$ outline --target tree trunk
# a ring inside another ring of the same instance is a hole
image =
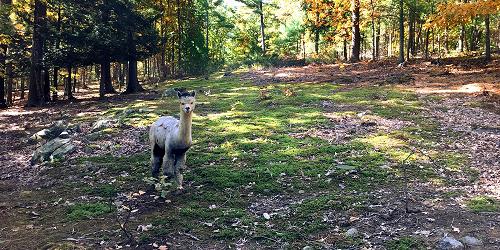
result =
[[[359,23],[360,21],[360,0],[351,0],[352,16],[352,52],[350,60],[352,62],[358,62],[360,59],[360,53],[361,39]]]
[[[0,44],[0,108],[7,108],[7,102],[5,96],[5,78],[8,77],[8,74],[3,74],[8,72],[8,65],[6,65],[6,61],[8,46],[5,44]],[[3,6],[12,4],[12,0],[0,0],[0,7]]]
[[[264,15],[263,10],[263,0],[260,0],[259,3],[259,8],[260,22],[261,40],[262,38],[261,43],[262,53],[265,54],[266,52],[266,47],[265,40],[266,42],[265,33]]]
[[[112,85],[111,74],[111,67],[109,59],[105,59],[105,61],[101,63],[100,68],[100,92],[100,97],[104,97],[106,93],[107,94],[112,93],[116,93],[116,92]]]
[[[372,11],[371,15],[371,19],[372,43],[372,60],[376,61],[375,60],[377,59],[376,54],[376,41],[377,37],[376,32],[374,13],[374,7],[373,0],[370,0]]]
[[[378,59],[380,58],[380,37],[381,31],[380,16],[377,21],[376,42],[375,40],[375,58]]]
[[[487,61],[491,60],[491,49],[490,30],[490,16],[489,14],[485,16],[485,58]]]
[[[23,76],[20,80],[21,84],[21,85],[20,89],[21,87],[20,99],[25,99],[25,80]]]
[[[44,100],[46,101],[50,101],[50,71],[47,69],[49,68],[44,68],[43,75],[43,83],[44,81],[43,92]]]
[[[28,107],[39,106],[45,102],[43,92],[42,64],[44,39],[42,34],[45,25],[46,11],[46,6],[44,2],[40,0],[34,0],[34,26],[32,38],[32,50],[31,63],[30,78],[28,100],[27,105]]]
[[[7,89],[7,104],[11,106],[13,105],[13,95],[12,97],[13,89],[13,80],[12,67],[12,63],[11,65],[10,63],[6,65],[6,74],[5,74],[7,81],[6,79]]]
[[[461,25],[460,36],[458,46],[460,48],[458,48],[460,52],[464,52],[465,42],[465,25]]]
[[[128,39],[130,48],[129,49],[129,63],[128,67],[127,86],[126,93],[134,93],[139,92],[144,90],[140,84],[139,83],[137,75],[137,59],[135,43],[132,32],[130,31],[129,30]]]
[[[65,95],[69,101],[74,99],[72,89],[72,67],[70,64],[67,68],[67,72],[68,74],[65,80]]]
[[[59,71],[59,67],[54,67],[53,70],[53,87],[52,100],[55,101],[57,100],[58,94],[58,81]],[[58,9],[57,16],[56,29],[58,33],[57,37],[56,38],[55,47],[57,51],[60,47],[60,38],[59,34],[61,31],[61,7],[59,4]]]
[[[405,61],[404,52],[404,15],[403,0],[400,0],[399,3],[400,6],[399,21],[399,63],[403,63]]]
[[[429,59],[429,29],[426,29],[425,46],[425,59]]]
[[[388,41],[388,49],[387,53],[388,57],[392,57],[393,53],[392,55],[393,40],[393,36],[394,30],[393,32],[393,28],[391,25],[391,30],[389,34]]]
[[[6,62],[7,46],[2,44],[0,44],[0,108],[7,108],[7,103],[5,95],[5,74],[4,74],[6,67]]]
[[[344,61],[347,61],[348,59],[347,44],[347,40],[344,36],[343,45],[343,53]]]
[[[78,89],[76,88],[77,86],[77,78],[76,76],[78,72],[78,68],[76,67],[74,67],[73,72],[73,82],[72,87],[73,93],[76,93]]]
[[[181,66],[180,66],[182,63],[182,35],[183,31],[181,19],[181,9],[180,0],[177,0],[177,18],[178,30],[177,34],[178,38],[178,50],[177,65],[178,69],[176,73],[180,75],[182,74]]]
[[[315,43],[314,41],[315,47],[315,54],[318,55],[319,53],[319,45],[320,35],[319,30],[317,27],[315,30]]]

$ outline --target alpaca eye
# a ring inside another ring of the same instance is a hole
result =
[[[189,103],[192,105],[193,103],[194,102]]]
[[[185,103],[181,103],[181,105],[185,105]]]

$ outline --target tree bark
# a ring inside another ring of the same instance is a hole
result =
[[[377,21],[376,42],[375,40],[375,58],[378,59],[380,58],[380,37],[381,31],[380,16]]]
[[[100,97],[104,97],[106,95],[104,94],[116,93],[116,91],[112,85],[111,74],[111,67],[109,59],[109,57],[108,57],[101,63],[100,68]]]
[[[343,56],[345,61],[349,60],[348,59],[347,46],[347,40],[344,36],[343,45]]]
[[[491,49],[490,30],[490,16],[488,13],[485,17],[485,58],[487,61],[491,60]]]
[[[259,7],[260,23],[261,39],[262,37],[261,43],[262,53],[265,54],[266,54],[266,47],[265,40],[266,42],[265,33],[264,15],[263,10],[263,0],[260,0],[259,3]]]
[[[0,44],[0,108],[6,108],[8,107],[7,102],[5,95],[5,85],[6,59],[7,45]]]
[[[359,23],[360,21],[360,0],[351,0],[352,22],[352,52],[350,60],[352,62],[356,62],[360,61],[360,53],[361,39]]]
[[[69,101],[70,99],[70,101],[74,99],[72,89],[72,67],[70,64],[67,68],[67,72],[68,74],[65,80],[65,96],[66,96]]]
[[[40,0],[35,0],[34,5],[34,25],[32,41],[32,51],[31,62],[30,79],[29,88],[28,101],[26,106],[30,107],[42,105],[45,102],[43,93],[43,89],[42,68],[43,48],[44,40],[42,35],[45,24],[46,14],[46,6],[44,2]]]
[[[375,23],[374,10],[375,7],[374,6],[373,0],[370,0],[370,2],[372,10],[371,16],[371,20],[372,42],[372,60],[376,61],[375,60],[377,59],[376,52],[377,47],[376,42],[377,38],[376,31]]]
[[[44,68],[43,73],[43,83],[44,81],[43,92],[44,100],[46,101],[50,101],[50,71],[47,69],[49,68]]]
[[[20,95],[20,99],[25,99],[25,80],[23,76],[20,80],[21,84],[20,91],[21,91]]]
[[[140,84],[139,83],[137,75],[137,59],[135,43],[132,32],[130,31],[129,30],[128,39],[130,48],[129,49],[129,63],[128,67],[127,86],[125,93],[134,93],[139,92],[144,90]]]
[[[399,63],[403,63],[405,61],[404,52],[404,15],[403,0],[400,0],[399,3],[400,6],[399,21]]]
[[[429,32],[430,34],[429,29],[426,29],[425,45],[425,59],[429,59]]]
[[[5,77],[6,75],[7,93],[7,104],[11,106],[13,105],[13,95],[12,97],[13,91],[13,77],[12,66],[11,64],[7,64],[6,67],[6,72]]]

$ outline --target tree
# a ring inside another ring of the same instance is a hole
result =
[[[358,62],[360,59],[361,33],[360,35],[360,0],[351,0],[352,22],[352,51],[350,61],[353,62]]]
[[[7,43],[8,37],[2,34],[8,34],[11,28],[10,21],[8,17],[9,10],[8,9],[12,3],[12,0],[0,0],[0,23],[2,28],[0,34],[0,108],[7,108],[7,101],[5,97],[5,86],[6,80],[9,76],[9,72],[8,67],[9,67],[6,63],[7,53],[8,47]]]
[[[405,59],[404,54],[404,11],[403,0],[400,0],[399,3],[399,47],[399,63],[404,63]]]
[[[490,31],[490,16],[491,15],[487,14],[485,16],[485,58],[487,61],[491,60],[491,50]]]
[[[265,54],[266,52],[266,47],[265,26],[264,19],[263,4],[263,0],[236,0],[238,1],[253,9],[254,12],[259,15],[260,23],[261,44],[262,53]]]
[[[44,95],[44,80],[42,75],[43,67],[43,49],[44,41],[43,34],[46,22],[47,7],[43,1],[39,0],[34,0],[34,16],[32,44],[31,69],[29,87],[28,101],[27,104],[28,107],[39,106],[45,102]]]

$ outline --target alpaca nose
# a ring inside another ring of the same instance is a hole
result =
[[[190,107],[186,107],[185,109],[188,113],[189,112],[191,108]]]

